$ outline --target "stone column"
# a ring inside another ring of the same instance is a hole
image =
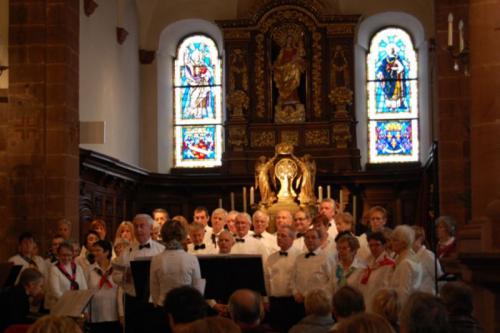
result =
[[[56,220],[65,217],[73,222],[73,237],[78,237],[79,166],[78,161],[78,96],[79,0],[11,0],[9,4],[9,67],[8,110],[0,105],[0,114],[3,126],[0,130],[0,191],[5,190],[5,200],[0,207],[3,220],[0,226],[0,233],[9,240],[0,244],[0,256],[5,258],[14,252],[16,237],[20,232],[29,230],[35,233],[41,242],[40,251],[44,254]],[[5,144],[2,148],[3,133],[5,138]]]

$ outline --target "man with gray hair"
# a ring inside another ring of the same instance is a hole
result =
[[[261,210],[257,210],[253,215],[252,219],[254,231],[253,237],[260,241],[266,248],[269,253],[273,253],[279,249],[276,242],[276,236],[269,233],[267,230],[269,223],[270,218],[268,214]]]
[[[322,289],[313,289],[306,294],[304,303],[306,315],[300,322],[289,330],[289,333],[298,333],[302,332],[315,333],[325,333],[331,331],[335,323],[332,317],[332,296],[326,291]]]
[[[242,329],[242,332],[271,332],[271,328],[266,325],[260,324],[264,315],[264,310],[261,295],[249,289],[238,289],[230,297],[228,304],[228,308],[231,319]]]
[[[118,285],[122,286],[125,292],[125,316],[126,320],[125,333],[134,332],[142,332],[144,319],[149,309],[149,305],[137,297],[130,267],[130,262],[141,258],[154,256],[164,251],[165,247],[159,243],[151,239],[151,234],[154,221],[150,215],[146,214],[137,214],[133,220],[135,235],[137,239],[137,243],[131,244],[128,248],[124,249],[117,261],[112,274],[113,279]]]
[[[263,261],[267,260],[268,252],[265,246],[258,240],[251,235],[250,231],[251,219],[249,214],[245,213],[237,213],[235,220],[235,230],[236,228],[235,244],[230,252],[233,254],[249,254],[260,255],[263,257]]]

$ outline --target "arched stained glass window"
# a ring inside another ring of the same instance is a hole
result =
[[[183,39],[178,48],[174,66],[174,110],[175,116],[174,120],[175,136],[175,167],[213,167],[221,165],[222,145],[222,103],[221,62],[216,44],[211,38],[203,35],[194,35]]]
[[[372,37],[367,58],[367,100],[369,152],[368,163],[414,162],[419,160],[419,141],[418,78],[417,57],[410,34],[400,28],[390,27],[379,31]]]

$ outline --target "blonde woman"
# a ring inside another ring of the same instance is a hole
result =
[[[136,242],[136,239],[134,229],[134,225],[129,221],[122,221],[118,227],[115,236],[115,242],[119,239],[123,239],[128,241],[131,244]]]

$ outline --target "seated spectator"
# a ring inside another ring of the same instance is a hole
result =
[[[397,332],[399,332],[399,317],[401,309],[401,304],[399,300],[396,290],[384,288],[377,291],[373,296],[371,307],[373,313],[377,314],[385,318],[393,328]]]
[[[363,296],[358,290],[350,286],[344,286],[337,291],[333,296],[333,312],[336,319],[337,323],[334,328],[343,321],[351,316],[361,312],[365,312],[365,305],[364,301]]]
[[[361,313],[354,315],[340,324],[335,333],[349,333],[353,332],[360,333],[392,333],[397,332],[393,330],[393,329],[385,319],[378,315],[369,313]]]
[[[402,309],[400,317],[400,333],[447,333],[449,328],[447,311],[443,301],[437,297],[427,293],[419,292],[414,292],[408,299]]]
[[[447,309],[449,317],[449,323],[451,332],[464,333],[482,333],[484,332],[477,319],[472,316],[473,308],[473,290],[463,282],[455,281],[446,284],[441,288],[440,295]]]
[[[25,268],[20,275],[19,281],[16,285],[4,291],[0,295],[0,333],[9,326],[15,324],[23,324],[35,322],[36,317],[30,313],[30,304],[29,299],[30,297],[37,298],[43,295],[43,291],[44,279],[42,273],[35,268]]]
[[[195,321],[188,325],[188,327],[182,333],[241,333],[241,330],[238,325],[231,320],[230,319],[218,316],[213,316],[211,317],[206,317]]]
[[[30,328],[27,333],[81,333],[83,332],[74,319],[68,317],[50,316],[44,316],[36,321]]]
[[[436,227],[436,233],[438,240],[437,248],[436,252],[439,259],[445,258],[449,258],[455,256],[457,248],[455,236],[456,224],[455,220],[449,216],[441,216],[435,221]]]
[[[321,333],[330,331],[335,323],[332,317],[332,298],[329,293],[322,289],[314,289],[307,293],[304,301],[306,316],[289,330],[289,333],[299,333],[303,332],[314,333]]]
[[[169,291],[165,297],[163,308],[165,314],[172,332],[184,332],[183,329],[187,329],[188,325],[196,320],[201,319],[207,316],[208,305],[206,303],[201,293],[196,289],[189,286],[183,286],[181,287],[175,288]]]
[[[230,316],[233,320],[241,329],[242,333],[253,332],[271,332],[271,328],[261,323],[264,315],[264,309],[261,297],[259,294],[251,290],[245,289],[241,289],[234,292],[230,297],[228,304],[228,308]]]
[[[415,233],[415,239],[412,248],[415,253],[416,258],[418,262],[422,265],[422,281],[420,291],[436,294],[436,279],[440,277],[443,273],[441,266],[438,260],[436,260],[435,255],[432,251],[428,250],[425,245],[425,232],[423,228],[419,226],[412,226]]]

